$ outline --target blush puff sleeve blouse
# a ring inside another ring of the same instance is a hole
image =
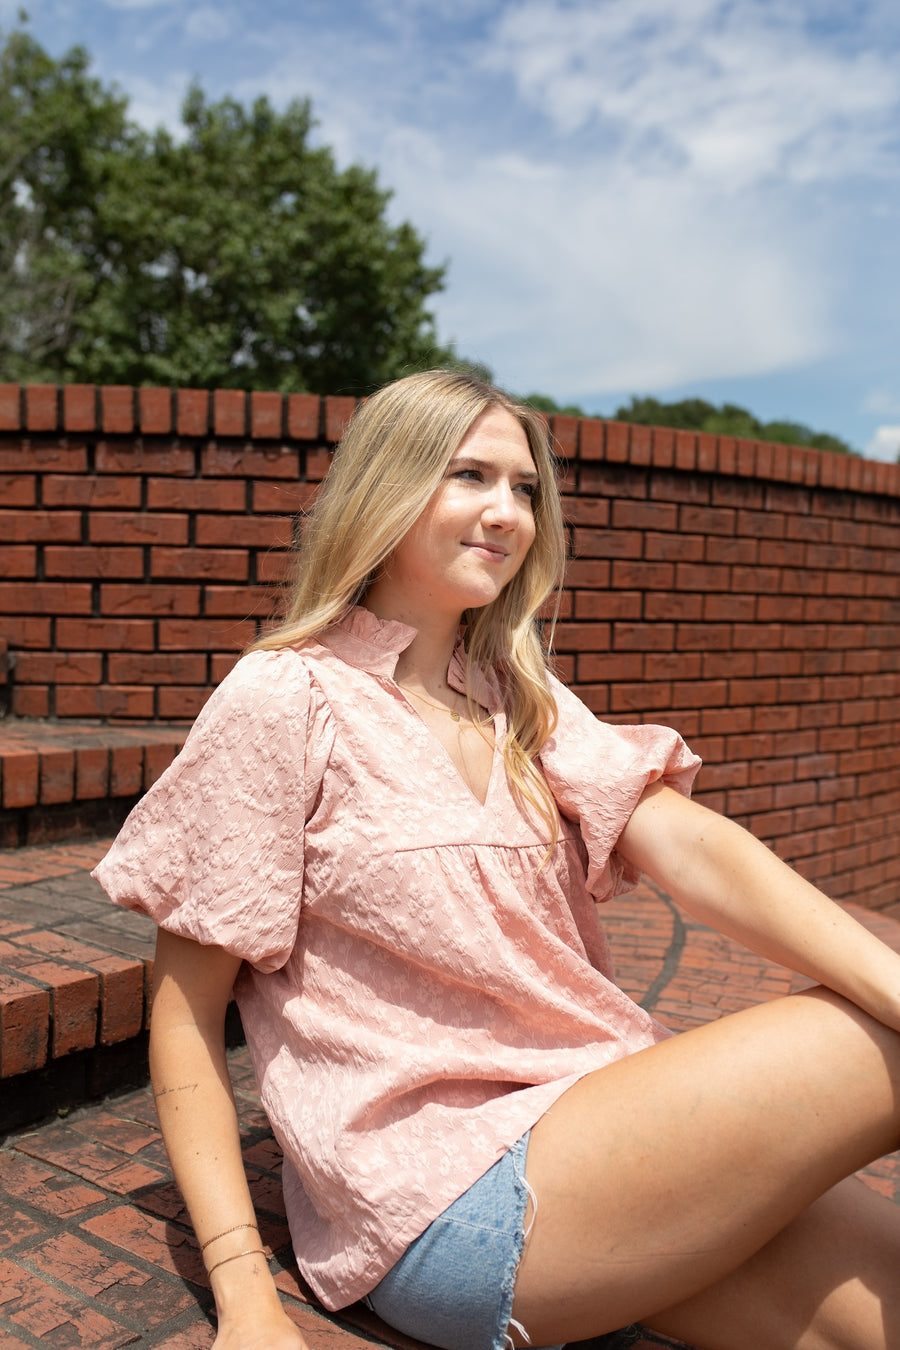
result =
[[[562,815],[559,842],[547,859],[546,829],[517,805],[507,782],[502,755],[505,722],[494,682],[477,676],[475,697],[493,714],[496,738],[493,771],[484,804],[478,801],[393,679],[398,656],[416,634],[359,608],[304,647],[244,656],[206,704],[179,756],[134,810],[95,874],[116,903],[144,912],[170,932],[226,949],[243,960],[235,990],[265,1109],[284,1152],[285,1201],[299,1268],[328,1308],[341,1308],[371,1289],[423,1229],[497,1160],[578,1077],[664,1038],[668,1033],[618,988],[594,905],[638,881],[616,851],[616,841],[647,784],[660,778],[687,793],[700,761],[669,728],[605,726],[556,681],[559,723],[539,759]],[[465,655],[459,648],[447,674],[453,688],[464,689]]]

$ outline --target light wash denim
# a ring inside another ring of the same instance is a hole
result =
[[[529,1190],[524,1173],[529,1135],[528,1131],[478,1180],[427,1227],[368,1296],[366,1301],[382,1320],[407,1335],[446,1350],[509,1350],[512,1344],[509,1334],[515,1279],[525,1240],[524,1223]],[[542,1350],[564,1350],[559,1345]]]

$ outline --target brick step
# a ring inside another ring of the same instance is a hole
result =
[[[0,721],[0,848],[12,848],[115,831],[136,801],[161,774],[182,747],[189,728],[185,725],[160,724],[110,725],[36,721],[15,718]]]

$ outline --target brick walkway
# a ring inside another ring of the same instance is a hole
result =
[[[147,985],[152,955],[152,928],[145,920],[112,908],[86,872],[106,848],[102,839],[0,852],[0,1042],[3,1112],[21,1117],[26,1108],[50,1118],[10,1133],[0,1149],[0,1343],[9,1350],[40,1346],[108,1348],[127,1346],[195,1350],[212,1345],[209,1289],[186,1214],[172,1182],[146,1086],[85,1102],[91,1095],[142,1074]],[[638,893],[613,902],[603,910],[623,986],[677,1031],[799,986],[799,981],[697,924],[683,922],[668,898],[646,884]],[[415,1344],[390,1332],[358,1307],[336,1320],[317,1311],[298,1282],[288,1247],[278,1178],[280,1158],[257,1100],[246,1052],[236,1048],[230,1053],[247,1168],[266,1243],[287,1307],[313,1347],[358,1350],[376,1343],[411,1349]],[[900,1167],[893,1157],[866,1171],[866,1180],[894,1200],[900,1199]],[[900,951],[900,923],[857,909],[858,916]],[[663,1342],[645,1339],[633,1350],[649,1350]]]

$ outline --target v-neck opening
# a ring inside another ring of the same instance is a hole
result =
[[[394,681],[394,685],[405,704],[415,717],[430,741],[435,743],[439,748],[447,767],[454,778],[461,786],[473,803],[482,810],[486,808],[491,792],[496,767],[497,751],[497,714],[489,714],[490,721],[494,724],[494,737],[491,749],[491,764],[484,796],[484,801],[480,799],[457,766],[447,748],[422,716],[401,686]]]

